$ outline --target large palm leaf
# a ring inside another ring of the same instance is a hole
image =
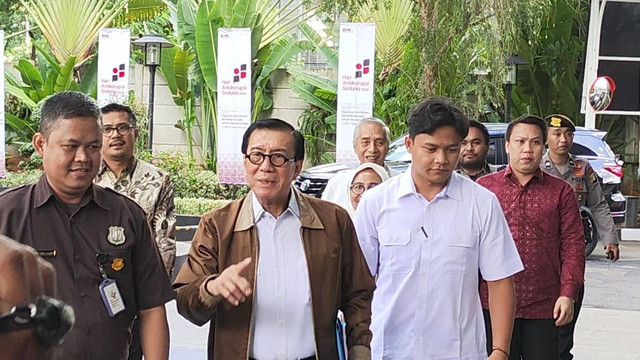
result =
[[[99,29],[108,26],[114,18],[123,9],[127,2],[126,0],[90,0],[20,0],[30,16],[40,29],[50,45],[52,52],[60,64],[66,64],[70,58],[75,57],[75,65],[78,66],[86,61],[91,54],[92,47],[97,40]]]
[[[366,22],[376,22],[376,45],[377,57],[382,63],[384,67],[395,67],[401,63],[405,47],[404,39],[409,29],[413,15],[413,2],[410,0],[391,0],[389,4],[371,0],[369,0],[361,5],[355,20]]]
[[[168,6],[173,5],[171,2],[164,0],[128,0],[126,15],[128,20],[143,20],[150,19],[154,17],[159,14],[162,10]]]

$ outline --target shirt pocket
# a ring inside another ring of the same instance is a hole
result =
[[[132,251],[129,249],[122,249],[120,250],[108,250],[100,252],[106,255],[106,258],[103,264],[104,271],[108,278],[115,280],[123,300],[127,314],[131,315],[137,313],[137,308],[135,290],[134,272],[132,260]],[[153,286],[153,284],[144,284],[144,286]]]
[[[448,249],[444,266],[445,273],[456,275],[462,275],[466,274],[471,270],[473,262],[473,254],[477,253],[476,244],[478,241],[478,236],[476,232],[468,229],[462,229],[449,238]]]
[[[411,271],[412,265],[412,244],[411,229],[407,228],[400,228],[396,229],[381,229],[378,231],[379,239],[379,247],[380,265],[382,269],[397,273],[407,273]]]

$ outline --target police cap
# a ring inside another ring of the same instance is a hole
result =
[[[568,116],[560,114],[554,114],[548,116],[544,119],[549,129],[563,127],[570,128],[571,131],[575,131],[575,125],[571,119]]]

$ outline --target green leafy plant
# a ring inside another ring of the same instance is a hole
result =
[[[148,139],[149,135],[148,124],[148,112],[147,105],[142,102],[141,99],[136,98],[134,91],[129,91],[129,97],[125,105],[129,106],[136,117],[136,127],[138,131],[138,135],[135,146],[135,154],[138,156],[147,156],[146,153],[150,155],[150,151],[148,148]]]
[[[208,212],[216,208],[226,205],[233,200],[217,200],[197,198],[175,198],[175,213],[180,214],[199,215],[203,215]]]
[[[176,126],[186,133],[188,154],[190,162],[195,162],[195,158],[194,149],[198,148],[192,133],[195,126],[201,126],[196,117],[194,84],[190,76],[189,72],[195,63],[195,54],[189,51],[185,42],[184,48],[174,47],[164,49],[162,53],[162,61],[160,70],[166,80],[174,102],[178,106],[182,107],[183,117],[176,122]]]
[[[335,121],[332,122],[327,119],[335,119],[335,114],[331,116],[331,112],[315,107],[305,110],[298,120],[300,131],[305,136],[305,152],[308,163],[312,166],[324,163],[330,163],[335,161],[335,138],[336,126]]]
[[[388,124],[394,137],[406,132],[406,117],[409,110],[420,98],[419,86],[414,79],[419,78],[421,62],[412,41],[405,42],[411,23],[413,4],[407,0],[395,0],[378,6],[369,0],[358,6],[361,10],[354,19],[361,21],[376,21],[376,80],[374,86],[374,116],[381,118]],[[337,98],[337,82],[333,79],[326,78],[300,67],[291,67],[287,70],[292,76],[290,82],[291,89],[302,99],[308,102],[312,108],[304,113],[299,120],[300,127],[307,140],[307,154],[312,165],[333,161],[331,154],[335,146],[333,142],[335,138]],[[302,44],[307,49],[313,50],[326,58],[328,65],[336,75],[338,71],[337,50],[328,44],[336,43],[337,27],[324,29],[324,36],[304,22],[298,26],[307,40]]]
[[[588,2],[569,0],[558,0],[550,11],[547,19],[538,34],[530,34],[524,33],[518,45],[518,54],[531,64],[520,67],[517,86],[512,90],[513,100],[512,116],[516,117],[528,113],[544,116],[555,113],[562,113],[577,121],[582,122],[579,106],[581,100],[582,82],[581,78],[584,64],[582,60],[586,41],[586,29]]]
[[[129,21],[129,22],[136,21],[145,21],[152,20],[162,15],[164,11],[166,11],[168,7],[173,5],[173,2],[165,0],[128,0],[126,8],[124,12],[119,13],[116,19],[118,23]]]
[[[166,171],[170,174],[174,187],[175,196],[184,198],[189,197],[197,197],[211,199],[235,199],[243,196],[248,193],[248,187],[243,185],[234,185],[220,184],[214,171],[204,170],[189,163],[189,159],[183,151],[164,151],[144,159],[149,161],[156,166]]]
[[[302,50],[295,39],[286,34],[296,26],[298,22],[313,13],[314,8],[306,9],[290,0],[283,4],[275,4],[268,0],[220,0],[214,1],[178,0],[174,7],[170,7],[175,10],[178,48],[174,53],[166,55],[173,58],[170,65],[162,69],[174,97],[174,102],[183,108],[184,117],[177,125],[187,133],[190,157],[193,158],[192,128],[199,125],[202,137],[202,154],[211,168],[215,168],[217,125],[217,32],[220,27],[243,27],[250,28],[252,32],[252,53],[253,121],[257,119],[261,111],[271,108],[273,101],[265,86],[275,70],[281,67]],[[195,117],[193,102],[197,95],[201,96],[201,117]]]
[[[15,187],[23,185],[30,184],[37,182],[43,172],[39,170],[28,170],[30,171],[18,172],[7,172],[6,177],[4,178],[0,178],[0,187]]]
[[[26,170],[33,170],[42,168],[42,158],[35,150],[33,143],[29,142],[24,144],[18,148],[18,152],[21,157],[26,160],[21,160],[18,165],[19,169]]]
[[[19,0],[31,18],[38,26],[50,45],[53,54],[59,64],[66,64],[72,57],[75,65],[79,65],[85,62],[92,54],[92,48],[97,40],[99,29],[108,26],[111,22],[124,8],[127,4],[127,0],[94,0],[90,1],[80,0]]]
[[[359,6],[357,13],[354,15],[352,20],[363,22],[374,22],[376,25],[376,34],[375,38],[376,52],[376,58],[378,63],[382,68],[377,77],[382,80],[396,68],[400,65],[405,51],[404,42],[412,22],[414,4],[412,0],[394,0],[382,3],[372,0],[368,0]]]
[[[57,92],[69,90],[82,91],[95,97],[95,71],[97,71],[97,56],[85,66],[86,82],[79,84],[73,74],[76,64],[75,57],[70,57],[64,65],[60,66],[51,53],[36,44],[38,59],[37,66],[28,60],[21,59],[14,67],[19,76],[15,76],[13,72],[5,72],[5,87],[10,99],[16,103],[12,108],[15,112],[9,112],[5,114],[9,135],[6,141],[9,144],[15,143],[20,144],[30,142],[39,126],[40,119],[39,108],[44,100]]]

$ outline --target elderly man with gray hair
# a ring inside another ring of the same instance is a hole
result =
[[[384,162],[387,153],[389,149],[390,139],[390,131],[387,125],[380,119],[371,117],[362,119],[358,124],[354,130],[353,145],[360,164],[370,162],[384,167],[391,177],[399,173],[388,168]],[[337,174],[329,180],[322,195],[322,199],[333,202],[340,205],[348,195],[346,192],[347,184],[353,177],[353,169],[348,169]]]

